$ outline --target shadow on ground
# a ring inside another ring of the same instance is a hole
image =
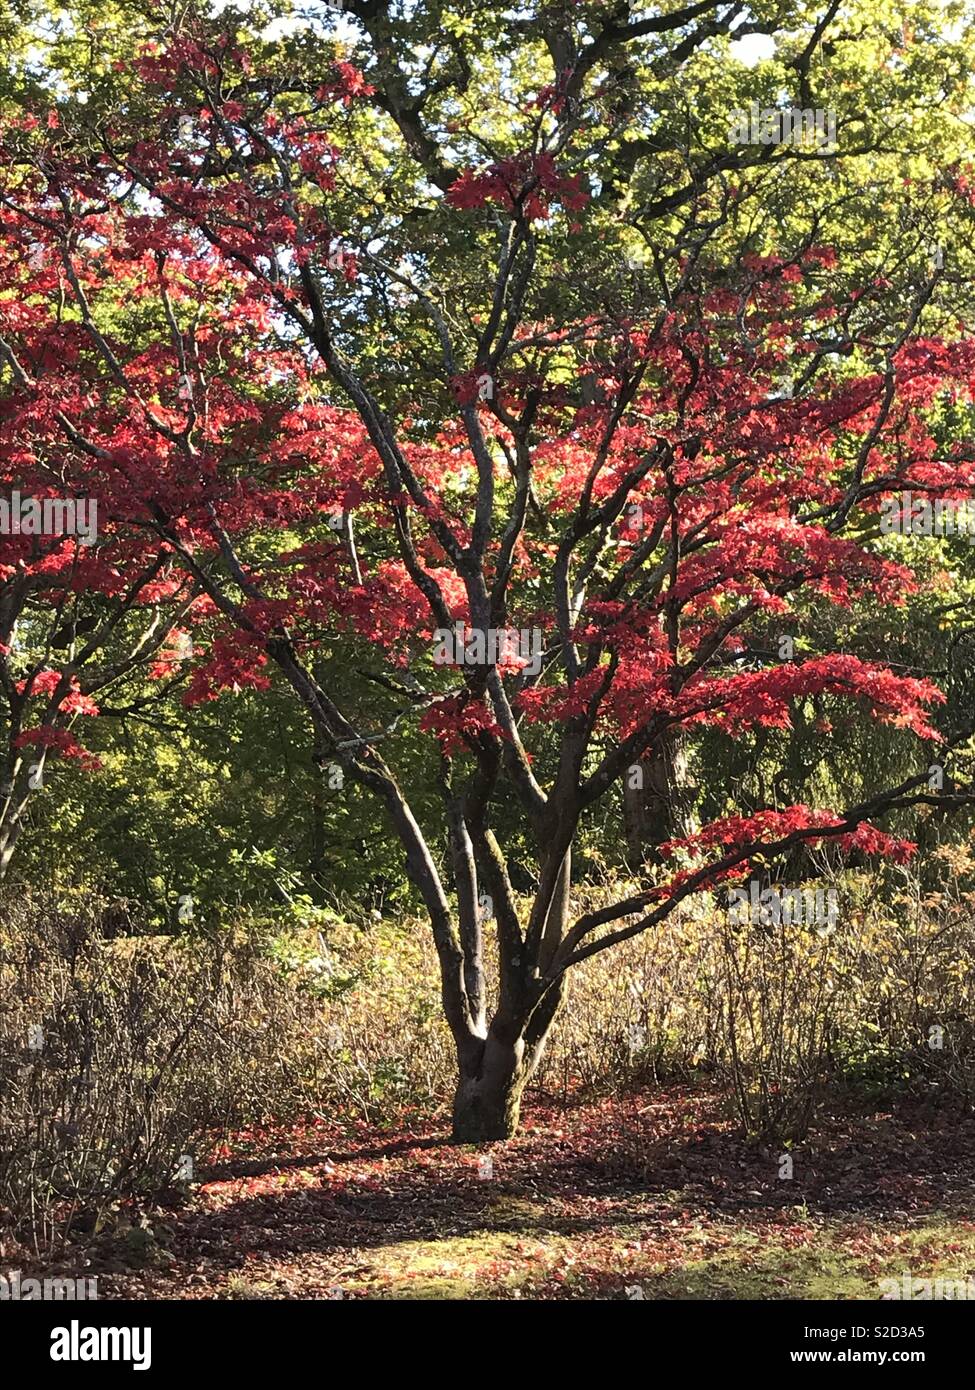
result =
[[[204,1172],[201,1187],[181,1210],[154,1210],[137,1271],[124,1241],[106,1237],[96,1254],[104,1297],[278,1298],[876,1298],[887,1277],[975,1277],[975,1123],[914,1110],[826,1116],[811,1139],[789,1153],[752,1148],[735,1135],[715,1094],[674,1087],[665,1094],[634,1096],[558,1111],[535,1108],[517,1139],[481,1151],[453,1146],[431,1130],[378,1141],[375,1133],[352,1137],[315,1126],[291,1137],[290,1150],[232,1160]]]

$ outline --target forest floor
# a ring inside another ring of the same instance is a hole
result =
[[[975,1279],[975,1121],[907,1107],[821,1116],[811,1137],[792,1151],[793,1177],[780,1177],[782,1154],[749,1146],[737,1135],[718,1097],[697,1087],[678,1087],[561,1109],[529,1105],[519,1137],[486,1150],[450,1146],[433,1124],[390,1132],[322,1124],[241,1134],[219,1149],[190,1191],[136,1214],[119,1209],[86,1251],[102,1298],[261,1299],[300,1298],[875,1299],[889,1278]]]

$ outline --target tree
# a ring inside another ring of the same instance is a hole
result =
[[[147,549],[145,535],[129,546],[117,536],[89,557],[74,537],[23,535],[0,540],[0,716],[2,773],[0,777],[0,878],[8,871],[34,798],[44,789],[48,757],[73,760],[87,770],[97,770],[100,760],[85,749],[72,730],[77,718],[100,714],[99,699],[124,697],[130,709],[146,708],[163,692],[148,693],[144,684],[155,674],[169,674],[180,657],[176,643],[189,635],[188,628],[178,626],[191,608],[193,587],[159,547]],[[31,500],[43,506],[44,493],[35,487]]]
[[[51,756],[74,760],[89,770],[99,766],[72,730],[77,718],[97,716],[104,698],[127,700],[130,708],[147,707],[160,697],[171,681],[151,692],[153,678],[178,677],[181,643],[187,643],[197,589],[154,536],[126,523],[127,498],[102,492],[95,467],[72,474],[63,463],[64,439],[77,443],[70,420],[86,388],[83,379],[73,377],[66,393],[66,366],[74,357],[78,324],[48,321],[43,310],[36,317],[34,300],[56,293],[63,267],[53,270],[32,227],[12,218],[6,225],[3,316],[21,344],[16,349],[0,334],[0,359],[15,390],[0,405],[5,434],[0,460],[5,492],[0,509],[0,875],[7,874],[33,800],[45,787],[46,762]]]
[[[849,702],[917,739],[935,740],[936,686],[846,651],[793,656],[766,631],[862,598],[896,605],[914,584],[907,554],[871,535],[882,499],[908,489],[947,499],[969,490],[975,468],[967,442],[936,446],[931,423],[946,403],[968,412],[974,348],[949,319],[950,274],[921,255],[916,234],[890,247],[883,273],[857,278],[822,239],[818,216],[774,250],[745,228],[751,176],[804,165],[804,151],[766,146],[708,155],[684,185],[653,195],[646,260],[605,275],[583,312],[575,283],[608,261],[586,232],[615,227],[614,251],[626,251],[634,226],[607,213],[593,190],[639,181],[612,138],[638,117],[636,77],[616,60],[637,39],[667,33],[678,65],[738,16],[707,3],[642,21],[616,12],[565,31],[544,11],[552,79],[521,105],[507,148],[464,170],[447,151],[478,142],[470,125],[435,140],[423,102],[466,91],[464,49],[447,42],[446,72],[418,99],[395,72],[402,36],[381,5],[352,6],[371,39],[374,71],[363,73],[334,50],[328,68],[194,29],[177,32],[139,61],[144,88],[102,128],[58,139],[46,126],[8,130],[2,202],[65,274],[31,294],[34,314],[6,337],[10,363],[60,335],[76,344],[48,409],[72,474],[130,502],[132,517],[208,598],[218,630],[186,693],[190,705],[232,685],[266,689],[271,661],[304,705],[324,763],[383,803],[430,919],[458,1064],[454,1136],[476,1142],[510,1136],[575,963],[662,923],[689,896],[733,882],[800,845],[832,842],[842,851],[907,856],[911,843],[872,822],[928,801],[949,809],[970,799],[929,793],[926,750],[915,774],[844,809],[780,804],[710,822],[678,843],[659,843],[643,889],[576,917],[572,905],[572,849],[586,818],[640,761],[704,726],[744,739],[787,725],[795,700],[817,697],[829,711]],[[387,135],[371,126],[378,106],[416,157],[411,206],[386,211],[354,175],[385,157]],[[962,171],[923,190],[930,213],[965,225],[968,188]],[[429,796],[420,806],[403,774],[404,729],[427,740]],[[514,892],[501,822],[513,825],[536,870],[529,903]],[[338,698],[333,668],[352,650],[362,681]],[[803,82],[827,27],[820,23],[796,59]],[[133,294],[146,307],[139,333],[119,332]],[[14,370],[5,385],[14,402],[29,388]],[[493,943],[496,996],[484,960]]]

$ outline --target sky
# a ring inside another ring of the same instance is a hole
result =
[[[297,15],[287,18],[279,18],[264,30],[263,37],[272,38],[288,32],[301,25],[308,14],[313,13],[333,20],[339,33],[345,30],[354,32],[354,28],[341,14],[341,3],[329,4],[328,0],[299,1],[298,9],[305,12],[304,16]],[[731,45],[731,53],[739,61],[750,67],[773,55],[775,46],[772,38],[762,35],[749,35]],[[216,15],[233,0],[212,0],[212,10]]]

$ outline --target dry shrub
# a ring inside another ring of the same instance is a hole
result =
[[[541,1081],[570,1091],[575,1080],[592,1089],[706,1070],[726,1087],[745,1132],[768,1139],[801,1139],[825,1097],[843,1090],[854,1096],[887,1097],[908,1091],[947,1105],[969,1107],[975,1097],[975,894],[967,890],[975,868],[968,848],[945,847],[929,857],[925,875],[942,886],[925,891],[912,870],[891,868],[834,878],[840,909],[834,925],[731,926],[724,908],[704,902],[676,914],[661,927],[584,964],[572,978],[569,1003],[549,1053]]]
[[[160,1188],[175,1181],[184,1155],[192,1157],[203,1133],[264,1113],[274,1096],[286,1111],[293,1102],[296,1075],[306,1078],[317,1054],[315,1002],[282,987],[279,973],[244,937],[121,937],[114,914],[95,906],[62,912],[45,901],[28,900],[5,909],[0,936],[0,1207],[10,1223],[42,1243],[82,1212],[95,1218],[118,1195]]]
[[[289,924],[252,922],[175,938],[125,935],[132,921],[96,905],[68,910],[28,897],[0,914],[0,1219],[42,1242],[80,1210],[96,1213],[119,1196],[173,1184],[182,1154],[203,1155],[219,1135],[242,1125],[347,1113],[377,1126],[400,1122],[406,1110],[433,1112],[449,1099],[454,1077],[453,1049],[441,1015],[435,955],[424,923],[415,919],[351,922],[331,912]],[[975,1049],[975,898],[961,887],[973,874],[968,852],[955,849],[935,856],[943,887],[925,893],[906,871],[897,882],[847,874],[840,886],[841,914],[832,929],[732,927],[717,906],[680,911],[661,927],[587,961],[571,974],[567,1000],[534,1085],[558,1099],[705,1071],[725,1087],[747,1132],[782,1139],[803,1135],[825,1093],[845,1085],[874,1095],[909,1086],[952,1103],[972,1104]],[[598,903],[602,889],[580,892],[573,907],[583,912]]]

